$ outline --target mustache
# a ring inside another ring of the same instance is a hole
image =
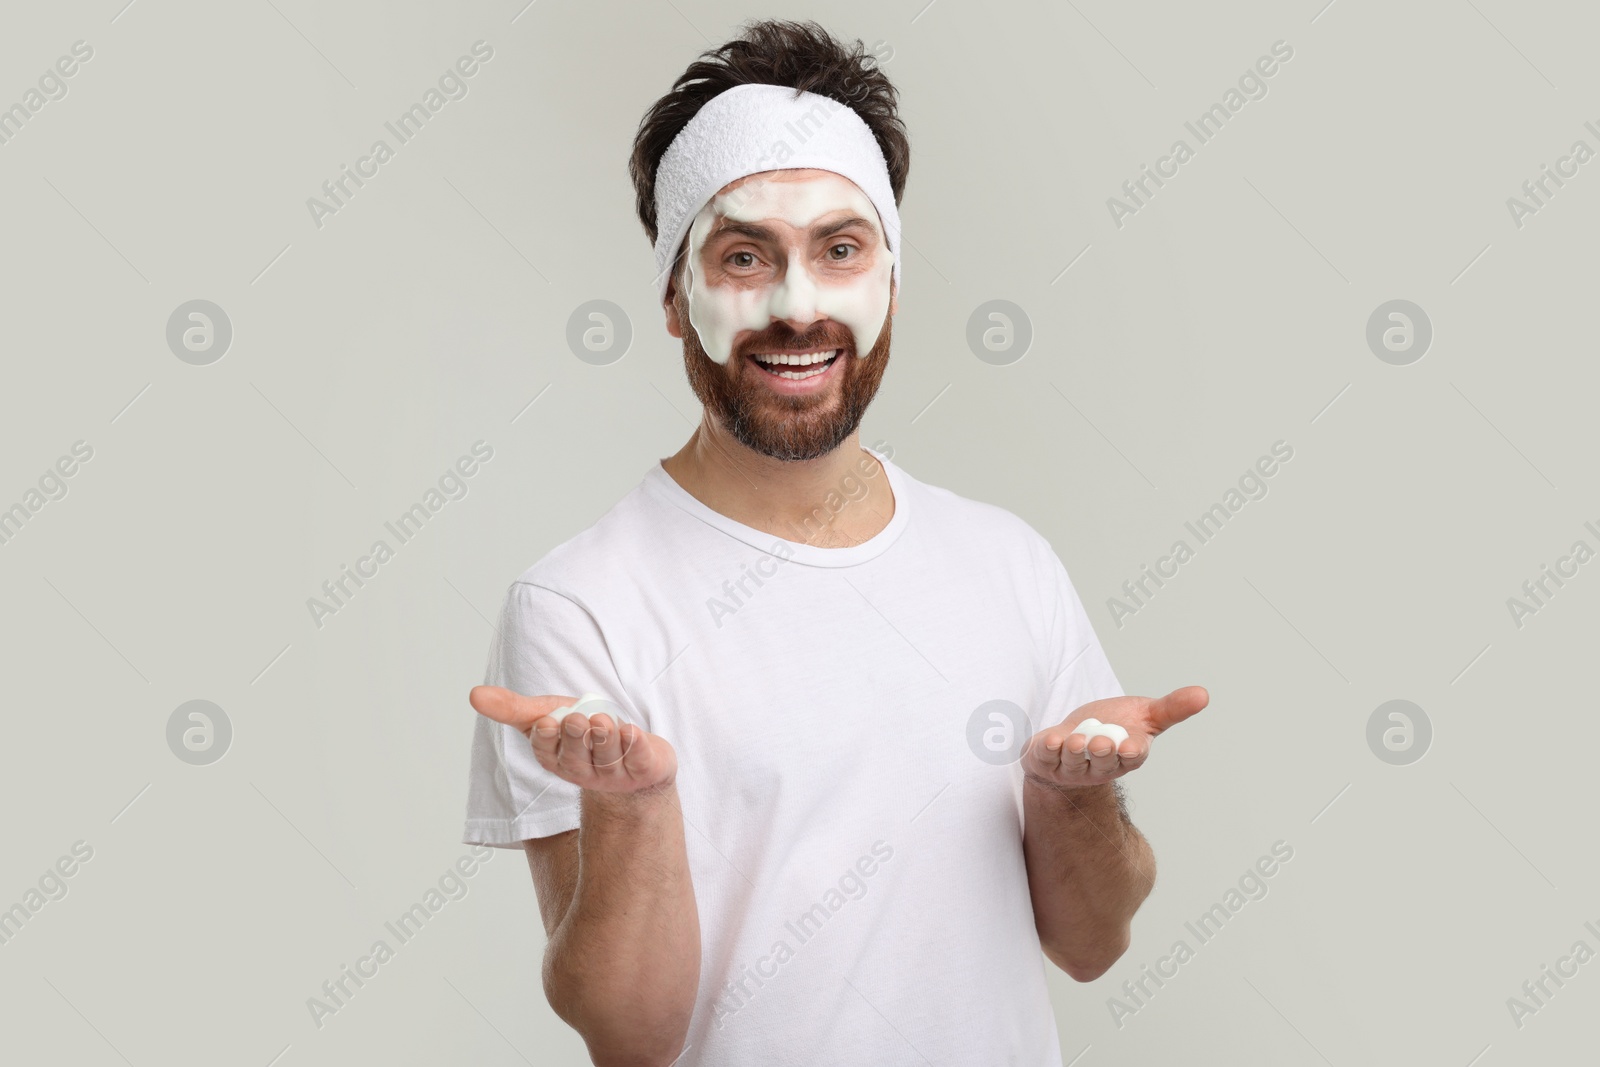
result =
[[[854,350],[854,340],[852,332],[840,323],[829,320],[821,320],[810,325],[805,331],[797,332],[784,323],[774,322],[758,333],[751,335],[736,345],[736,354],[742,357],[750,353],[780,349],[796,349],[806,351],[833,349]]]

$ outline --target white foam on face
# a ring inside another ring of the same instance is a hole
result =
[[[844,237],[827,238],[820,252],[823,262],[813,260],[810,236],[801,234],[799,247],[788,241],[775,253],[781,262],[765,265],[766,273],[743,282],[728,277],[716,285],[708,284],[700,258],[707,237],[718,218],[758,224],[779,221],[804,232],[825,215],[847,212],[872,221],[879,218],[869,198],[851,181],[829,171],[802,179],[776,180],[755,175],[736,188],[713,197],[698,213],[690,229],[686,278],[690,322],[711,360],[725,365],[741,332],[763,330],[776,319],[788,321],[797,331],[823,317],[839,322],[851,331],[858,359],[867,356],[878,338],[889,309],[894,256],[879,235],[876,244],[853,255],[874,257],[868,270],[829,269],[826,253]]]
[[[1117,724],[1102,723],[1098,720],[1091,717],[1085,719],[1074,727],[1073,732],[1084,734],[1088,740],[1102,736],[1111,738],[1114,743],[1113,753],[1129,735],[1126,729]],[[1083,754],[1086,759],[1090,757],[1086,742],[1086,746]]]

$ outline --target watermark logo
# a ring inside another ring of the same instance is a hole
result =
[[[646,728],[634,719],[624,708],[608,698],[597,696],[586,700],[580,698],[579,704],[571,705],[584,715],[590,722],[583,735],[586,744],[590,733],[597,729],[593,724],[594,717],[603,714],[611,717],[615,729],[619,730],[624,725],[634,725],[643,733]],[[595,766],[600,767],[612,766],[626,758],[630,748],[625,742],[622,753],[613,763],[605,763],[596,761]]]
[[[984,302],[974,309],[967,323],[966,334],[969,347],[977,358],[986,363],[1001,366],[1015,363],[1025,356],[1031,345],[1033,334],[1031,319],[1021,307],[1009,301],[997,299]]]
[[[231,344],[232,336],[231,321],[225,311],[212,301],[196,299],[183,303],[170,314],[166,327],[166,337],[169,348],[177,358],[192,365],[203,366],[217,362],[224,356]]]
[[[1400,698],[1386,702],[1374,710],[1367,722],[1366,735],[1369,748],[1383,762],[1397,766],[1409,765],[1420,760],[1430,747],[1433,734],[1431,721],[1425,711],[1412,702]]]
[[[592,365],[603,366],[612,364],[622,359],[629,349],[633,335],[630,317],[620,306],[608,300],[594,299],[579,305],[570,315],[566,325],[566,339],[569,348],[577,358]]]
[[[221,759],[230,747],[233,733],[230,719],[223,709],[211,701],[196,699],[184,703],[173,711],[167,722],[166,735],[168,745],[175,756],[185,763],[197,766],[209,765]]]
[[[969,717],[966,732],[968,746],[976,757],[986,763],[997,766],[1011,765],[1019,760],[1034,732],[1029,716],[1018,704],[998,698],[979,705]]]
[[[1366,324],[1366,337],[1369,348],[1379,359],[1392,365],[1401,366],[1415,363],[1425,355],[1431,345],[1433,330],[1430,318],[1424,310],[1411,301],[1396,299],[1384,303],[1373,311]]]

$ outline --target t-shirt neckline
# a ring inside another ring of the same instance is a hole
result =
[[[887,476],[894,499],[894,512],[886,526],[875,535],[856,545],[830,548],[794,541],[748,526],[712,509],[678,484],[659,461],[645,472],[644,484],[667,502],[720,531],[768,554],[783,554],[789,561],[817,567],[849,567],[870,561],[883,553],[898,539],[909,519],[909,493],[906,475],[882,453],[863,444],[860,449],[878,460]],[[840,500],[845,501],[836,513],[851,505],[843,491],[835,490]]]

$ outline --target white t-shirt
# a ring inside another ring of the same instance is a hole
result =
[[[601,693],[673,746],[702,945],[699,989],[681,1067],[824,1064],[1058,1067],[1061,1061],[1022,851],[1021,770],[1014,757],[1029,736],[1091,700],[1123,694],[1067,574],[1046,540],[1010,512],[922,483],[874,451],[887,473],[896,504],[888,526],[856,547],[824,548],[778,538],[716,513],[680,487],[658,463],[609,513],[527,570],[507,594],[485,682],[531,695]],[[473,741],[465,842],[502,846],[578,828],[579,790],[540,769],[521,733],[478,716]],[[864,505],[865,478],[818,502],[817,518]]]

